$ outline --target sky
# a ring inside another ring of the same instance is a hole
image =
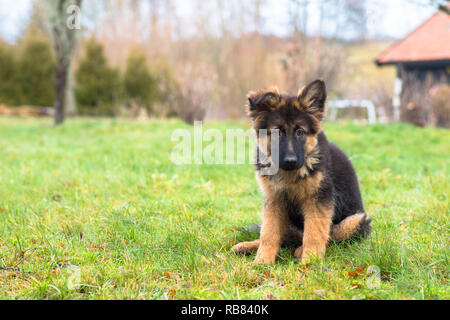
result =
[[[437,10],[428,4],[429,0],[367,0],[367,8],[369,14],[368,27],[369,37],[393,38],[398,39],[403,37],[423,22]],[[13,43],[19,36],[31,13],[32,4],[32,0],[0,0],[0,36],[8,42]],[[288,0],[268,0],[268,5],[262,15],[271,16],[271,19],[266,19],[262,32],[269,34],[273,34],[281,36],[286,35],[290,28],[286,14],[285,6]],[[308,10],[309,22],[307,28],[309,34],[317,33],[319,16],[317,8],[317,1],[312,0]],[[181,0],[176,12],[182,15],[187,15],[192,14],[193,8],[192,3],[187,0]]]

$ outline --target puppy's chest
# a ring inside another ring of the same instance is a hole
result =
[[[293,194],[289,189],[280,191],[279,197],[282,203],[282,207],[289,218],[291,224],[298,228],[303,229],[304,220],[303,207],[301,199],[299,199],[297,195]]]
[[[321,183],[323,176],[321,172],[316,173],[298,181],[294,179],[286,179],[286,176],[281,179],[275,179],[279,176],[263,179],[260,176],[258,180],[259,181],[266,199],[267,200],[279,202],[279,207],[288,215],[291,224],[299,228],[303,228],[304,214],[304,208],[307,208],[315,199]]]
[[[322,178],[322,174],[316,174],[300,181],[296,183],[282,185],[278,184],[277,186],[278,196],[282,203],[282,207],[289,218],[291,224],[303,230],[305,209],[309,205],[316,200],[314,200]]]

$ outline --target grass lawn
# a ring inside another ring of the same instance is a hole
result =
[[[374,219],[372,236],[360,242],[332,244],[324,260],[302,267],[284,249],[274,266],[252,265],[252,257],[238,257],[229,252],[235,242],[257,238],[241,227],[259,222],[262,202],[251,165],[175,165],[168,159],[174,145],[170,138],[174,128],[191,128],[176,120],[142,122],[75,119],[58,128],[52,128],[50,119],[28,119],[0,118],[0,299],[450,299],[449,264],[450,131],[430,128],[425,129],[404,125],[383,125],[325,124],[325,131],[330,139],[342,147],[351,158],[359,176],[366,211]],[[382,283],[378,289],[369,287],[368,266],[378,266]],[[207,128],[247,128],[247,122],[210,122]]]

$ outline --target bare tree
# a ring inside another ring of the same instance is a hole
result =
[[[76,30],[80,28],[79,23],[82,0],[46,0],[46,6],[49,26],[52,37],[56,62],[55,85],[55,117],[54,121],[55,125],[59,125],[63,123],[66,109],[67,101],[70,96],[70,69],[72,57],[76,42]]]

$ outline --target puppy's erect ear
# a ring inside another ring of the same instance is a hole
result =
[[[327,97],[326,88],[324,81],[320,80],[316,80],[299,90],[298,96],[298,100],[302,108],[304,108],[307,112],[312,114],[321,121],[324,115],[325,107],[325,102]]]
[[[254,92],[250,92],[247,97],[248,99],[247,110],[250,117],[254,119],[260,112],[270,112],[274,110],[280,101],[280,96],[279,91],[277,87],[274,87],[269,89],[261,90]]]

